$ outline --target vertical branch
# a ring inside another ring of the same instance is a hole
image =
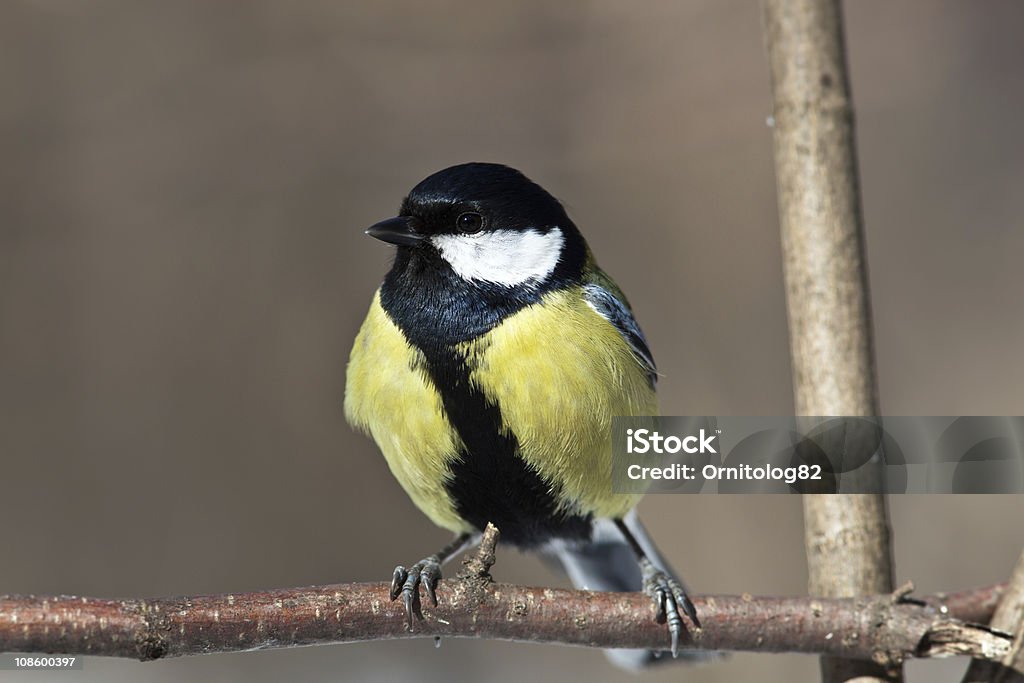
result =
[[[763,0],[764,31],[770,62],[774,103],[774,146],[795,395],[796,415],[878,415],[870,314],[852,109],[839,0]],[[835,597],[887,592],[892,589],[891,551],[886,502],[882,495],[804,495],[805,537],[812,595]],[[901,674],[869,664],[826,658],[821,662],[824,681],[841,681],[862,675],[886,680],[898,680]]]

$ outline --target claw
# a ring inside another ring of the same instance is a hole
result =
[[[678,657],[678,650],[680,635],[683,629],[682,621],[675,598],[671,593],[666,593],[666,603],[668,604],[667,615],[667,622],[671,640],[671,651],[673,658]]]
[[[684,591],[677,594],[677,602],[681,601],[684,613],[687,615],[697,628],[703,628],[697,614],[695,607]]]
[[[434,607],[438,607],[438,602],[436,592],[436,588],[441,576],[440,566],[439,563],[430,563],[423,567],[421,575],[421,581],[426,589],[427,595]]]
[[[407,619],[407,625],[410,631],[413,629],[413,622],[414,615],[422,617],[420,610],[418,585],[420,578],[420,572],[417,565],[413,565],[408,572],[408,577],[403,586],[401,591]]]
[[[641,562],[644,592],[654,601],[656,612],[656,619],[659,623],[667,622],[671,640],[671,651],[674,658],[678,656],[680,638],[684,628],[682,614],[686,615],[696,627],[701,628],[694,607],[680,583],[655,566],[645,558]]]
[[[395,600],[399,594],[406,579],[408,574],[403,566],[397,566],[394,571],[390,592],[390,599]]]
[[[664,623],[666,620],[666,610],[667,594],[663,591],[659,590],[656,582],[649,582],[645,580],[644,585],[644,591],[653,601],[656,609],[655,620],[659,623]]]
[[[407,568],[399,566],[394,570],[390,593],[391,599],[395,600],[401,594],[406,615],[406,619],[409,630],[413,630],[414,622],[414,616],[423,619],[420,603],[420,594],[419,589],[422,584],[432,604],[437,607],[436,585],[441,577],[440,562],[437,556],[431,556]]]

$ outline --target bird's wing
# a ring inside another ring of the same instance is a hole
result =
[[[644,335],[622,294],[610,279],[601,272],[602,277],[584,285],[583,290],[585,300],[596,312],[611,323],[627,343],[638,362],[647,373],[652,386],[657,382],[657,371],[655,362]]]

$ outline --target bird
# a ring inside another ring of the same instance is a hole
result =
[[[391,600],[402,597],[409,629],[419,611],[421,587],[435,607],[442,564],[475,543],[489,521],[498,527],[502,542],[558,561],[576,587],[604,591],[643,591],[654,601],[657,621],[667,623],[670,653],[676,657],[686,618],[699,629],[698,615],[682,583],[655,546],[634,511],[640,496],[613,492],[610,429],[613,415],[657,415],[655,361],[623,291],[598,265],[584,237],[556,198],[517,170],[503,164],[474,162],[447,167],[419,181],[402,201],[397,216],[373,224],[365,234],[396,246],[393,264],[376,293],[352,347],[347,368],[344,409],[348,422],[374,439],[395,478],[414,503],[433,523],[454,533],[454,540],[436,553],[392,572]],[[607,650],[614,663],[631,670],[665,658],[659,650]]]

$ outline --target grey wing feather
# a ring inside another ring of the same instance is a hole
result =
[[[584,296],[586,300],[599,314],[613,325],[628,344],[637,360],[647,373],[652,386],[657,382],[657,371],[654,359],[643,333],[628,307],[617,297],[611,292],[600,285],[591,283],[584,286]]]

